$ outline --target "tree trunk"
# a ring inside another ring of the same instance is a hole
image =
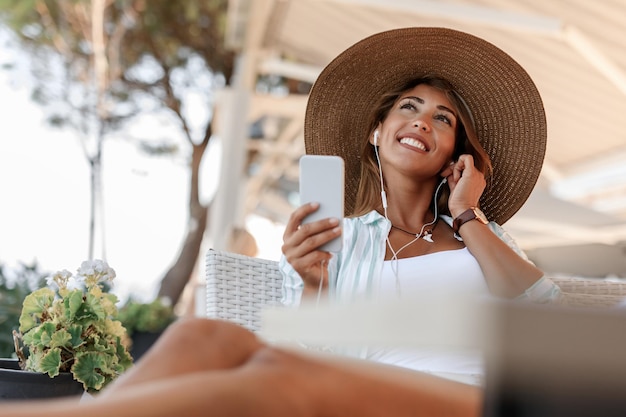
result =
[[[200,251],[205,231],[208,225],[209,206],[202,205],[200,201],[199,185],[200,165],[212,133],[210,122],[206,130],[204,139],[201,144],[196,144],[192,146],[190,195],[189,206],[189,219],[186,236],[180,253],[174,264],[162,278],[158,295],[160,297],[168,297],[173,305],[177,304],[183,292],[193,273]]]
[[[199,254],[205,229],[206,229],[209,210],[209,207],[203,207],[198,216],[192,216],[188,230],[180,253],[174,264],[162,278],[158,295],[161,297],[168,297],[174,305],[178,302],[182,293],[194,270]]]

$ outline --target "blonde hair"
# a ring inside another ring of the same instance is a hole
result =
[[[378,167],[373,145],[369,141],[369,137],[378,125],[383,122],[397,101],[403,94],[419,85],[428,85],[443,92],[452,104],[458,116],[458,121],[455,134],[456,142],[453,157],[454,161],[462,154],[469,154],[473,156],[475,165],[488,179],[492,173],[491,160],[480,143],[475,129],[471,112],[463,99],[448,81],[436,76],[426,76],[411,81],[400,88],[383,95],[374,108],[369,118],[368,136],[364,139],[361,154],[361,170],[354,211],[351,216],[359,216],[381,207],[381,188]],[[439,214],[450,214],[448,208],[449,187],[445,185],[437,202]]]

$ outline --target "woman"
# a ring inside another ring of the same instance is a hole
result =
[[[526,257],[500,226],[522,206],[537,181],[544,155],[546,138],[545,114],[538,91],[525,71],[514,60],[492,44],[468,34],[441,28],[408,28],[381,33],[365,39],[341,54],[322,72],[312,90],[305,120],[306,153],[340,155],[346,163],[346,217],[340,227],[338,219],[327,219],[303,225],[303,218],[317,209],[316,204],[305,204],[294,211],[285,229],[280,266],[284,276],[284,304],[297,306],[302,295],[328,289],[332,300],[344,301],[362,297],[405,296],[412,292],[445,289],[544,302],[558,298],[559,290]],[[427,350],[371,349],[359,352],[360,357],[403,366],[478,385],[483,371],[479,354]],[[335,255],[315,248],[343,233],[343,250]]]

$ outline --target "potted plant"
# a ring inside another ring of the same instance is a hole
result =
[[[29,294],[24,300],[19,321],[19,333],[15,332],[16,353],[22,370],[42,374],[47,374],[50,379],[69,372],[74,379],[82,384],[82,389],[91,393],[99,391],[132,365],[132,359],[122,341],[126,333],[120,321],[116,319],[117,311],[117,297],[102,289],[115,278],[115,272],[105,261],[95,260],[82,263],[75,276],[66,270],[60,271],[53,275],[49,281],[50,287],[40,288]]]
[[[177,318],[172,305],[168,298],[158,298],[150,302],[142,302],[131,297],[119,310],[118,318],[122,323],[126,330],[130,338],[130,352],[135,361],[141,357],[160,336],[163,331]]]

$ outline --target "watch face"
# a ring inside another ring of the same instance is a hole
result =
[[[474,208],[473,210],[478,220],[485,224],[488,224],[489,222],[484,213],[478,208]]]

